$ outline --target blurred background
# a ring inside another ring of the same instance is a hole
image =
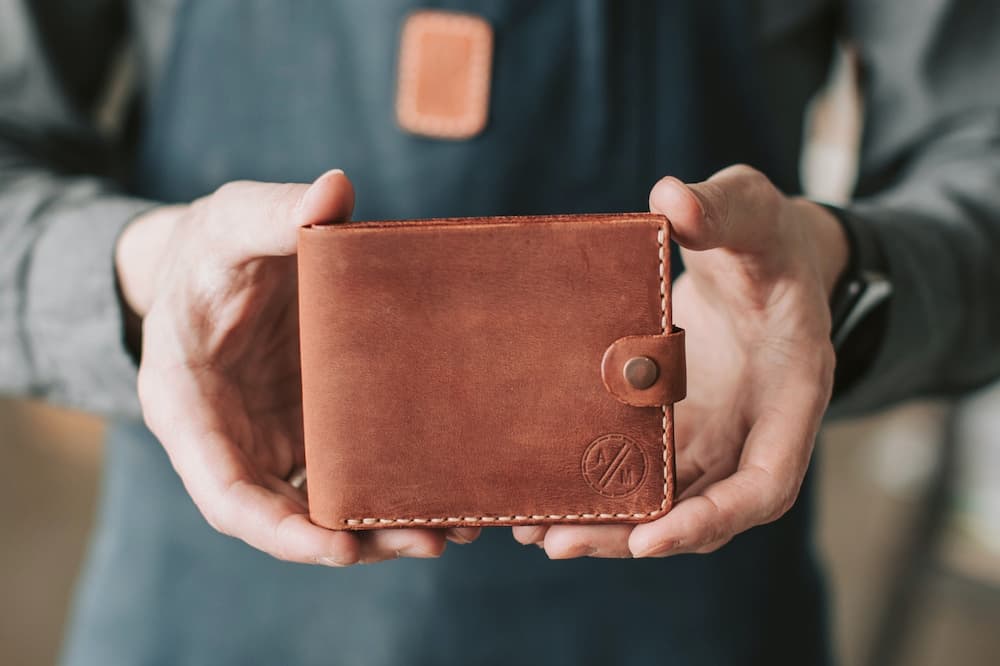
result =
[[[818,450],[821,494],[818,542],[829,572],[838,658],[845,666],[940,666],[991,666],[1000,663],[1000,386],[957,401],[912,403],[864,420],[829,423]],[[97,418],[30,402],[0,400],[0,585],[0,664],[33,666],[55,663],[75,581],[86,548],[100,481],[103,425]],[[801,164],[809,194],[828,202],[843,202],[851,190],[861,115],[851,54],[843,51],[826,90],[816,99],[810,112],[809,141]]]

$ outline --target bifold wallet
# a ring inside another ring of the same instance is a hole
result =
[[[298,259],[305,450],[311,520],[332,529],[367,529],[383,527],[643,522],[669,511],[674,495],[673,403],[685,396],[684,332],[671,326],[668,223],[653,213],[422,220],[314,225],[300,230]]]

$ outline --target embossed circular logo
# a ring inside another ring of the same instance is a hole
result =
[[[633,439],[621,434],[608,434],[600,437],[589,444],[582,458],[582,472],[585,479],[594,490],[604,496],[614,498],[624,497],[636,491],[640,486],[645,476],[647,467],[645,454],[642,449]]]

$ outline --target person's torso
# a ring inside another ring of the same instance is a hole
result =
[[[146,89],[140,117],[134,187],[142,195],[166,201],[190,201],[233,179],[308,182],[329,168],[343,167],[357,187],[356,219],[643,210],[654,180],[666,174],[697,180],[734,161],[754,164],[789,192],[798,190],[797,166],[804,104],[824,77],[832,46],[831,21],[825,1],[734,0],[438,2],[432,7],[476,13],[490,22],[495,35],[488,121],[481,134],[463,141],[409,135],[397,125],[395,110],[400,31],[409,12],[432,4],[400,0],[137,2],[133,6]],[[212,531],[194,509],[153,437],[137,423],[113,429],[102,521],[68,653],[68,663],[616,663],[819,663],[824,653],[822,600],[811,552],[807,499],[777,523],[741,536],[719,554],[663,560],[548,562],[541,551],[516,545],[507,530],[489,530],[477,544],[450,549],[442,560],[397,562],[340,570],[282,564]]]
[[[139,192],[155,198],[181,202],[207,193],[230,179],[308,182],[330,167],[345,168],[359,193],[355,219],[637,210],[645,207],[649,187],[663,174],[696,181],[729,164],[743,161],[764,170],[783,190],[797,192],[803,107],[824,77],[833,43],[831,9],[821,0],[790,2],[779,0],[717,0],[536,2],[532,0],[421,3],[409,0],[276,2],[231,2],[159,4],[158,14],[135,2],[136,23],[162,21],[170,10],[171,28],[143,49],[147,86],[139,146]],[[395,110],[400,33],[408,13],[427,8],[469,12],[487,19],[495,33],[488,119],[484,132],[467,140],[443,140],[411,135],[397,125]]]

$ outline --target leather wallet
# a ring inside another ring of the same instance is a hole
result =
[[[643,522],[669,511],[674,497],[673,403],[685,396],[684,332],[671,326],[668,220],[652,213],[389,221],[308,226],[300,230],[298,263],[305,450],[311,520],[332,529],[368,529],[381,527]]]

